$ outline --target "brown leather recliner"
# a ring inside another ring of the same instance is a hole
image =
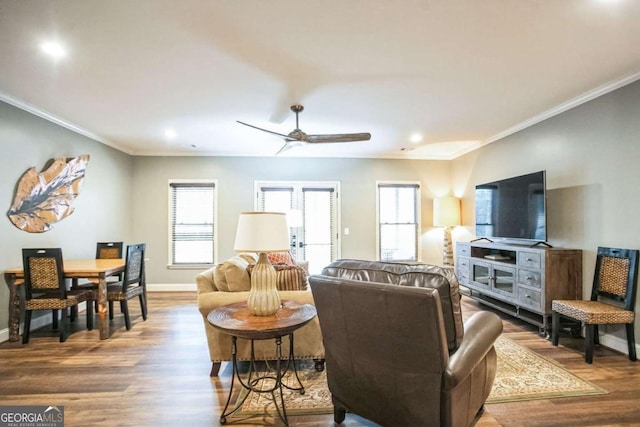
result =
[[[322,270],[322,275],[342,278],[392,284],[401,286],[422,287],[437,289],[439,292],[445,325],[449,353],[455,352],[463,339],[463,324],[460,301],[459,283],[452,269],[443,268],[438,266],[425,264],[408,264],[392,262],[368,261],[350,259],[343,259],[332,262]]]
[[[495,314],[487,312],[476,313],[464,323],[464,333],[455,351],[451,352],[447,343],[446,324],[443,314],[440,290],[427,287],[399,286],[362,280],[354,280],[315,274],[310,280],[324,342],[328,383],[334,406],[334,418],[337,423],[344,421],[345,412],[352,412],[384,426],[406,425],[425,426],[469,426],[474,422],[491,390],[495,376],[497,359],[493,344],[502,331],[502,322]],[[372,272],[363,268],[360,274],[364,276]],[[423,276],[424,284],[430,282]]]

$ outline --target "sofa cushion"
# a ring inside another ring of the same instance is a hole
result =
[[[250,280],[246,269],[249,264],[255,261],[255,257],[250,254],[238,254],[221,263],[215,268],[214,275],[215,285],[219,291],[228,292],[248,291],[250,288]]]

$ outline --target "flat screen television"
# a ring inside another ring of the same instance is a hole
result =
[[[475,189],[475,203],[476,235],[480,238],[509,240],[513,239],[543,242],[547,241],[546,222],[546,194],[545,171],[537,172],[478,185]]]

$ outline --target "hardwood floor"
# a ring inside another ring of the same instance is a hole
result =
[[[219,425],[218,417],[226,399],[231,371],[228,363],[223,364],[219,378],[209,379],[210,364],[202,320],[196,308],[195,293],[149,293],[149,318],[143,323],[137,304],[131,303],[133,329],[125,331],[122,315],[117,315],[112,324],[114,331],[110,339],[100,342],[97,330],[85,331],[82,315],[75,324],[77,331],[73,332],[65,343],[59,343],[57,334],[48,327],[33,332],[28,345],[7,342],[0,344],[0,405],[62,405],[65,411],[65,426],[185,426],[194,427]],[[476,426],[599,426],[640,425],[640,362],[629,362],[627,357],[606,349],[596,349],[593,366],[585,364],[581,350],[582,340],[562,336],[560,346],[556,348],[537,335],[537,329],[503,316],[506,336],[553,360],[582,377],[609,391],[606,395],[494,404],[488,404]],[[290,416],[290,426],[333,426],[333,415],[303,416]],[[229,426],[282,425],[279,420],[255,418],[237,423],[231,417]],[[375,425],[349,413],[344,425],[350,427]],[[465,298],[463,308],[465,315],[484,308]]]

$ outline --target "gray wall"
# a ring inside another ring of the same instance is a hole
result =
[[[94,257],[96,240],[129,240],[132,211],[131,207],[132,157],[0,101],[0,144],[2,155],[0,159],[0,198],[3,214],[0,220],[0,271],[22,265],[21,249],[29,247],[62,247],[64,257]],[[58,157],[74,157],[83,154],[89,154],[91,158],[88,164],[83,187],[79,197],[74,202],[75,211],[68,217],[53,225],[53,229],[44,233],[27,233],[16,228],[5,215],[13,202],[15,185],[26,170],[34,166],[39,173],[49,160]],[[8,320],[8,289],[3,282],[0,286],[0,342],[7,332]]]
[[[449,191],[450,162],[437,161],[350,159],[243,158],[217,157],[135,157],[134,170],[133,232],[134,238],[147,243],[147,282],[173,284],[186,283],[193,284],[195,276],[201,269],[184,270],[168,269],[168,183],[170,179],[216,179],[218,183],[219,262],[233,255],[233,244],[239,212],[254,210],[254,180],[341,181],[341,228],[350,227],[350,233],[347,237],[342,233],[341,256],[345,258],[376,259],[376,180],[420,181],[422,186],[422,259],[428,262],[441,263],[442,234],[432,233],[432,200],[435,194],[442,195]]]
[[[595,252],[598,246],[640,248],[640,222],[637,217],[640,207],[640,82],[636,82],[480,149],[452,162],[452,185],[455,192],[463,197],[463,223],[467,229],[456,230],[458,240],[468,240],[473,234],[474,212],[474,188],[476,184],[540,170],[546,170],[548,194],[548,229],[549,243],[558,247],[583,249],[583,297],[590,295],[595,263]],[[624,338],[623,328],[610,327],[608,331]],[[640,321],[636,320],[636,337],[640,331]]]
[[[68,257],[94,256],[95,241],[121,239],[126,242],[143,241],[148,245],[148,283],[192,283],[197,270],[167,270],[168,179],[210,178],[219,180],[219,259],[230,257],[238,212],[253,209],[253,184],[255,180],[340,180],[342,189],[341,226],[350,228],[352,234],[342,237],[342,257],[375,258],[375,180],[419,180],[422,184],[422,261],[440,264],[442,231],[432,228],[432,199],[450,191],[463,198],[463,226],[454,230],[454,240],[468,240],[473,237],[474,208],[473,189],[479,183],[543,169],[547,170],[549,242],[555,246],[584,249],[584,295],[590,291],[597,245],[640,248],[640,223],[634,216],[640,209],[638,189],[640,156],[640,81],[632,84],[450,162],[405,160],[177,157],[131,157],[25,112],[0,102],[0,141],[3,155],[0,159],[0,174],[5,185],[0,191],[7,211],[12,201],[15,183],[29,166],[40,168],[51,158],[89,153],[91,157],[82,194],[75,202],[76,212],[45,234],[29,234],[18,230],[6,219],[0,222],[0,269],[20,265],[20,248],[32,246],[60,246]],[[620,328],[608,328],[604,344],[623,349]],[[7,307],[3,302],[0,306],[0,334],[7,324]],[[0,301],[7,302],[8,290],[0,285]]]

